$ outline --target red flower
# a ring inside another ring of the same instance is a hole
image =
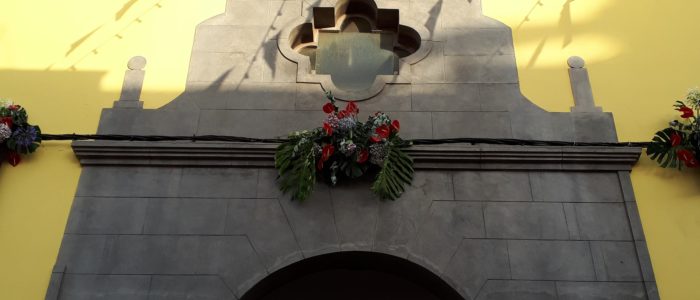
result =
[[[378,136],[374,135],[370,137],[370,140],[375,143],[378,143],[382,141],[382,138]]]
[[[674,132],[672,136],[671,137],[671,146],[674,147],[675,147],[681,144],[682,140],[682,139],[681,135],[677,132]]]
[[[348,114],[352,115],[356,115],[359,113],[359,109],[357,105],[356,105],[354,101],[349,101],[346,106],[345,110]]]
[[[15,111],[19,110],[20,107],[21,109],[21,106],[19,105],[11,105],[7,108],[10,110]]]
[[[323,125],[323,129],[326,133],[328,136],[332,136],[333,132],[333,129],[331,125],[327,123],[324,123]]]
[[[689,150],[685,149],[681,149],[676,152],[680,160],[684,162],[687,167],[691,168],[695,168],[700,167],[700,162],[696,159],[694,154]]]
[[[359,153],[358,155],[357,162],[361,164],[365,163],[368,159],[369,157],[369,153],[367,149],[362,149]]]
[[[329,144],[328,144],[324,146],[322,150],[322,161],[327,161],[333,155],[335,150],[333,145]]]
[[[347,112],[345,111],[342,111],[338,112],[338,118],[341,119],[342,119],[348,116]]]
[[[322,155],[321,159],[318,160],[316,166],[319,171],[323,169],[324,162],[328,160],[333,155],[334,151],[335,150],[333,145],[327,144],[322,149]]]
[[[12,117],[4,117],[0,118],[0,123],[4,124],[11,128],[12,128],[13,122]]]
[[[19,154],[13,151],[7,154],[7,160],[13,167],[18,165],[21,161],[21,158]]]
[[[330,103],[326,103],[323,107],[323,111],[328,114],[332,113],[336,111],[336,108],[334,104],[329,102]]]
[[[683,161],[687,161],[693,157],[693,156],[692,152],[686,149],[680,149],[676,151],[677,156],[678,154],[679,159]]]
[[[398,120],[394,120],[391,124],[391,130],[398,133],[400,130],[400,122]]]
[[[375,129],[375,133],[377,133],[380,137],[385,139],[388,138],[391,132],[388,125],[383,125],[381,126],[380,126]]]
[[[694,117],[694,113],[692,109],[690,107],[684,106],[682,106],[678,108],[677,111],[679,111],[682,113],[681,117],[686,119],[689,118]]]

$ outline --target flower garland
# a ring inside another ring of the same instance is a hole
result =
[[[5,161],[14,166],[18,165],[21,161],[21,154],[29,154],[35,152],[40,145],[41,141],[41,131],[39,127],[28,124],[28,115],[25,109],[18,105],[14,105],[11,101],[0,99],[0,164]]]
[[[331,185],[335,186],[341,177],[355,179],[371,172],[376,172],[376,177],[371,190],[382,199],[394,200],[400,197],[406,186],[411,184],[414,172],[412,159],[401,149],[411,144],[399,138],[400,124],[398,120],[393,120],[386,114],[379,112],[371,115],[365,123],[358,121],[359,107],[353,102],[348,102],[344,110],[340,110],[333,95],[328,92],[327,97],[329,101],[323,106],[323,110],[327,115],[322,127],[292,133],[289,137],[289,141],[278,146],[275,157],[275,165],[278,170],[280,189],[285,193],[291,193],[293,200],[305,200],[311,195],[318,173]]]
[[[682,167],[693,168],[700,168],[700,123],[697,116],[700,115],[700,90],[696,89],[691,89],[687,95],[685,100],[676,102],[674,106],[681,115],[682,120],[675,120],[669,123],[670,127],[657,132],[651,143],[646,150],[651,159],[655,160],[664,168],[668,167],[681,169]]]

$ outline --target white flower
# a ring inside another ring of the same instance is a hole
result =
[[[357,145],[352,142],[354,141],[350,140],[343,140],[340,144],[340,151],[347,156],[351,156],[355,151],[357,149]]]
[[[11,130],[6,124],[2,123],[1,125],[0,123],[0,142],[2,142],[11,136],[12,132]]]
[[[351,117],[347,117],[339,120],[338,124],[338,128],[343,131],[349,131],[353,129],[356,125],[357,123],[355,119]]]
[[[338,117],[337,116],[333,114],[329,114],[325,121],[325,122],[333,128],[338,128],[339,122],[340,121]]]
[[[5,99],[0,99],[0,107],[9,108],[9,106],[13,105],[13,102],[11,100]]]
[[[689,89],[686,99],[692,107],[700,107],[700,89],[697,88]]]
[[[383,165],[385,159],[388,154],[388,147],[383,143],[376,143],[371,145],[370,146],[370,161],[372,164],[379,165],[379,166]]]
[[[373,130],[380,126],[385,125],[391,124],[391,120],[386,114],[382,113],[377,113],[376,115],[370,118],[370,120],[373,126],[372,129]]]

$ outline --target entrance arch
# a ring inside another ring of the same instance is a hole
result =
[[[258,283],[240,299],[245,300],[303,299],[308,300],[334,299],[339,300],[361,299],[372,300],[395,299],[448,300],[464,300],[457,291],[435,274],[421,266],[407,260],[386,254],[370,252],[356,252],[340,252],[322,255],[306,259],[293,264],[273,273]]]

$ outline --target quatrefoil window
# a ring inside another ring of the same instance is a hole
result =
[[[427,30],[419,26],[410,26],[399,24],[399,9],[379,9],[373,0],[340,0],[335,7],[314,7],[311,22],[306,22],[283,34],[278,41],[280,50],[288,58],[298,63],[297,82],[320,83],[325,90],[331,90],[338,98],[348,100],[362,100],[370,98],[380,93],[385,84],[411,83],[410,65],[419,61],[428,54],[430,44],[420,38],[427,35]]]

